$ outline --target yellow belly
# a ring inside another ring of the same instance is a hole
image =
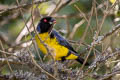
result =
[[[66,56],[68,54],[69,50],[65,47],[61,45],[59,45],[59,44],[56,39],[57,38],[50,38],[48,33],[41,33],[43,34],[38,34],[41,40],[46,44],[47,44],[47,46],[52,55],[55,60],[61,60],[61,57]],[[36,34],[35,39],[36,41],[38,46],[43,53],[45,54],[49,53],[48,52],[46,48],[43,44],[43,42],[42,44],[37,36]],[[72,54],[65,59],[75,59],[78,57]]]

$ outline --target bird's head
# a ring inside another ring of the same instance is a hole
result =
[[[37,27],[37,31],[40,33],[51,32],[52,29],[54,24],[56,23],[56,20],[53,18],[48,16],[43,18],[42,18],[39,23]]]

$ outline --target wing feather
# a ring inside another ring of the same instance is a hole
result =
[[[60,45],[64,46],[69,49],[69,50],[75,52],[73,53],[77,53],[73,48],[68,42],[68,41],[61,36],[57,31],[54,30],[53,29],[51,34],[55,34],[54,35],[58,41]]]

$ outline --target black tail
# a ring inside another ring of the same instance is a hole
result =
[[[79,57],[76,59],[79,63],[83,64],[84,60],[83,58]],[[87,61],[85,65],[85,66],[89,66],[90,65]]]

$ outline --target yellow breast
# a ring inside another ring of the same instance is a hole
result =
[[[57,40],[55,39],[57,38],[50,38],[48,33],[41,33],[43,34],[38,34],[41,40],[46,44],[48,45],[46,46],[50,49],[49,50],[55,59],[56,60],[61,60],[61,57],[66,56],[69,50],[65,47],[60,45],[59,44]],[[35,39],[36,41],[38,46],[43,53],[45,54],[49,53],[48,52],[46,48],[43,44],[43,42],[42,44],[37,36],[36,34]]]

